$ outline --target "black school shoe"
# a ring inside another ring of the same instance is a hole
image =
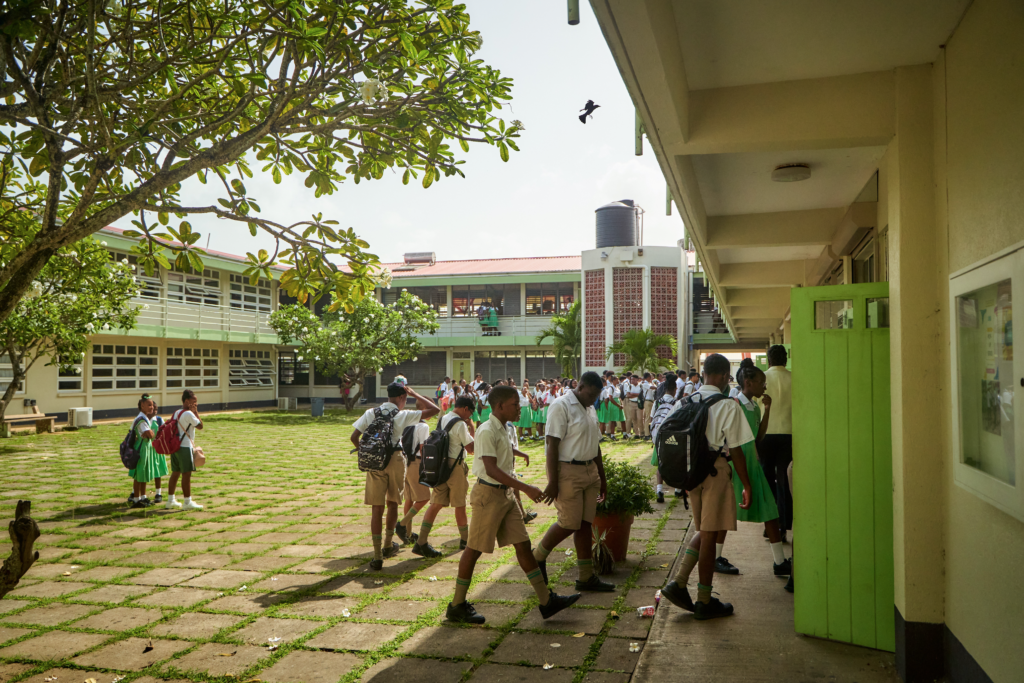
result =
[[[658,492],[657,494],[656,501],[657,503],[662,504],[665,502],[664,493],[662,492]]]
[[[715,561],[715,567],[714,572],[719,573],[733,575],[740,575],[740,570],[729,562],[725,557],[718,557]]]
[[[712,597],[708,603],[697,602],[695,605],[694,615],[694,619],[701,620],[705,620],[732,615],[734,611],[733,607],[731,603],[724,603],[717,599]]]
[[[773,564],[774,576],[781,577],[791,576],[792,572],[792,564],[791,559],[787,558],[781,563]]]
[[[530,523],[538,517],[538,513],[534,511],[528,511],[524,516],[524,523]]]
[[[465,550],[467,546],[467,540],[460,540],[460,544],[459,548],[461,552],[461,550]]]
[[[401,546],[399,543],[393,541],[391,547],[383,549],[383,557],[388,558],[392,557],[396,555],[400,552]]]
[[[684,497],[685,493],[683,489],[679,489],[677,488],[675,489],[674,490],[674,495],[677,499],[678,498]]]
[[[579,591],[600,592],[613,592],[616,588],[615,584],[603,581],[594,573],[587,581],[575,580],[575,590]]]
[[[689,593],[685,586],[680,586],[675,580],[671,580],[661,591],[661,595],[674,605],[691,612],[694,612],[695,606]]]
[[[446,611],[446,620],[456,623],[484,624],[486,619],[483,615],[478,613],[472,604],[468,603],[468,601],[464,601],[458,605],[448,604]]]
[[[394,534],[401,540],[403,544],[409,543],[411,539],[406,528],[400,523],[397,523],[394,529]]]
[[[790,593],[794,593],[794,578],[793,574],[790,574],[789,579],[787,583],[784,587],[784,591],[785,590]]]
[[[579,593],[565,596],[561,596],[551,592],[549,595],[549,600],[547,604],[538,606],[544,620],[548,619],[564,609],[569,607],[579,600],[581,596]]]
[[[158,504],[162,502],[163,502],[163,496],[159,494],[158,494],[154,497],[153,502],[153,504]]]
[[[370,561],[369,566],[370,570],[379,571],[383,568],[383,559],[374,559]]]
[[[412,547],[412,554],[427,558],[434,558],[441,557],[443,553],[433,548],[428,541],[428,543],[422,545],[417,543]]]

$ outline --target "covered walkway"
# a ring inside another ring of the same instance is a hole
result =
[[[663,601],[657,612],[646,644],[632,678],[632,683],[662,683],[675,680],[729,682],[780,681],[815,681],[871,683],[896,683],[899,679],[891,653],[807,637],[794,632],[793,596],[783,590],[784,581],[772,575],[770,552],[762,536],[762,526],[740,522],[738,532],[730,532],[723,554],[743,572],[738,576],[715,575],[715,590],[723,601],[732,602],[736,610],[733,616],[705,622],[696,622],[689,613]],[[696,575],[695,571],[689,586],[691,595],[696,595]],[[693,534],[692,524],[687,534],[687,543]],[[787,555],[793,550],[787,543]]]

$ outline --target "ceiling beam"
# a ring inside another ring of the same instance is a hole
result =
[[[779,329],[782,323],[782,317],[774,318],[738,319],[736,322],[736,332],[747,332],[752,329],[757,330],[766,330],[773,331]]]
[[[719,284],[724,287],[759,287],[802,286],[805,281],[807,265],[803,260],[743,263],[724,263],[719,265]]]
[[[789,301],[787,296],[784,302],[780,301],[771,305],[757,306],[729,306],[730,313],[735,323],[739,324],[746,320],[752,319],[769,318],[781,320],[789,308]]]
[[[784,307],[788,310],[790,302],[791,287],[759,288],[743,288],[735,287],[725,290],[725,303],[731,310],[735,307]]]
[[[706,217],[708,249],[717,249],[771,246],[789,246],[826,245],[830,243],[845,214],[846,208],[835,208]]]
[[[689,91],[688,135],[686,140],[678,139],[668,150],[671,154],[684,155],[822,149],[887,145],[893,137],[895,130],[895,76],[892,70],[850,75]]]

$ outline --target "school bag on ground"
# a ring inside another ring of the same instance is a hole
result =
[[[153,443],[155,449],[158,454],[169,455],[176,453],[181,446],[182,439],[178,432],[178,422],[177,418],[181,411],[180,410],[172,414],[171,418],[160,426]]]
[[[454,463],[449,461],[450,432],[460,420],[452,418],[444,428],[440,427],[441,420],[439,417],[438,426],[427,438],[421,446],[421,460],[419,472],[419,484],[432,488],[447,482],[455,468],[461,464],[464,456],[464,447],[460,448],[460,452]]]
[[[142,418],[136,418],[127,434],[120,445],[119,450],[120,457],[123,464],[127,469],[131,470],[136,468],[141,455],[139,451],[135,449],[136,436],[135,431],[137,425]]]
[[[361,471],[382,471],[388,466],[395,447],[392,442],[394,410],[385,414],[381,407],[373,408],[374,418],[360,438],[358,452],[358,466]]]
[[[658,459],[658,470],[666,484],[689,492],[710,476],[716,476],[715,462],[719,456],[718,452],[710,448],[706,434],[710,408],[720,401],[729,398],[723,394],[717,394],[697,402],[686,400],[665,418],[658,430],[656,444]]]

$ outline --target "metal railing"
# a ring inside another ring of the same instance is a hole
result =
[[[533,316],[498,316],[497,331],[503,336],[535,336],[550,324],[551,316],[531,315]],[[485,332],[494,329],[481,327],[478,319],[474,317],[467,317],[439,318],[440,327],[434,336],[445,337],[480,337],[485,336]]]
[[[277,334],[269,324],[269,313],[245,310],[231,306],[188,303],[170,299],[166,297],[158,298],[137,297],[132,301],[141,308],[137,321],[137,325],[150,325],[199,330],[267,334]]]

